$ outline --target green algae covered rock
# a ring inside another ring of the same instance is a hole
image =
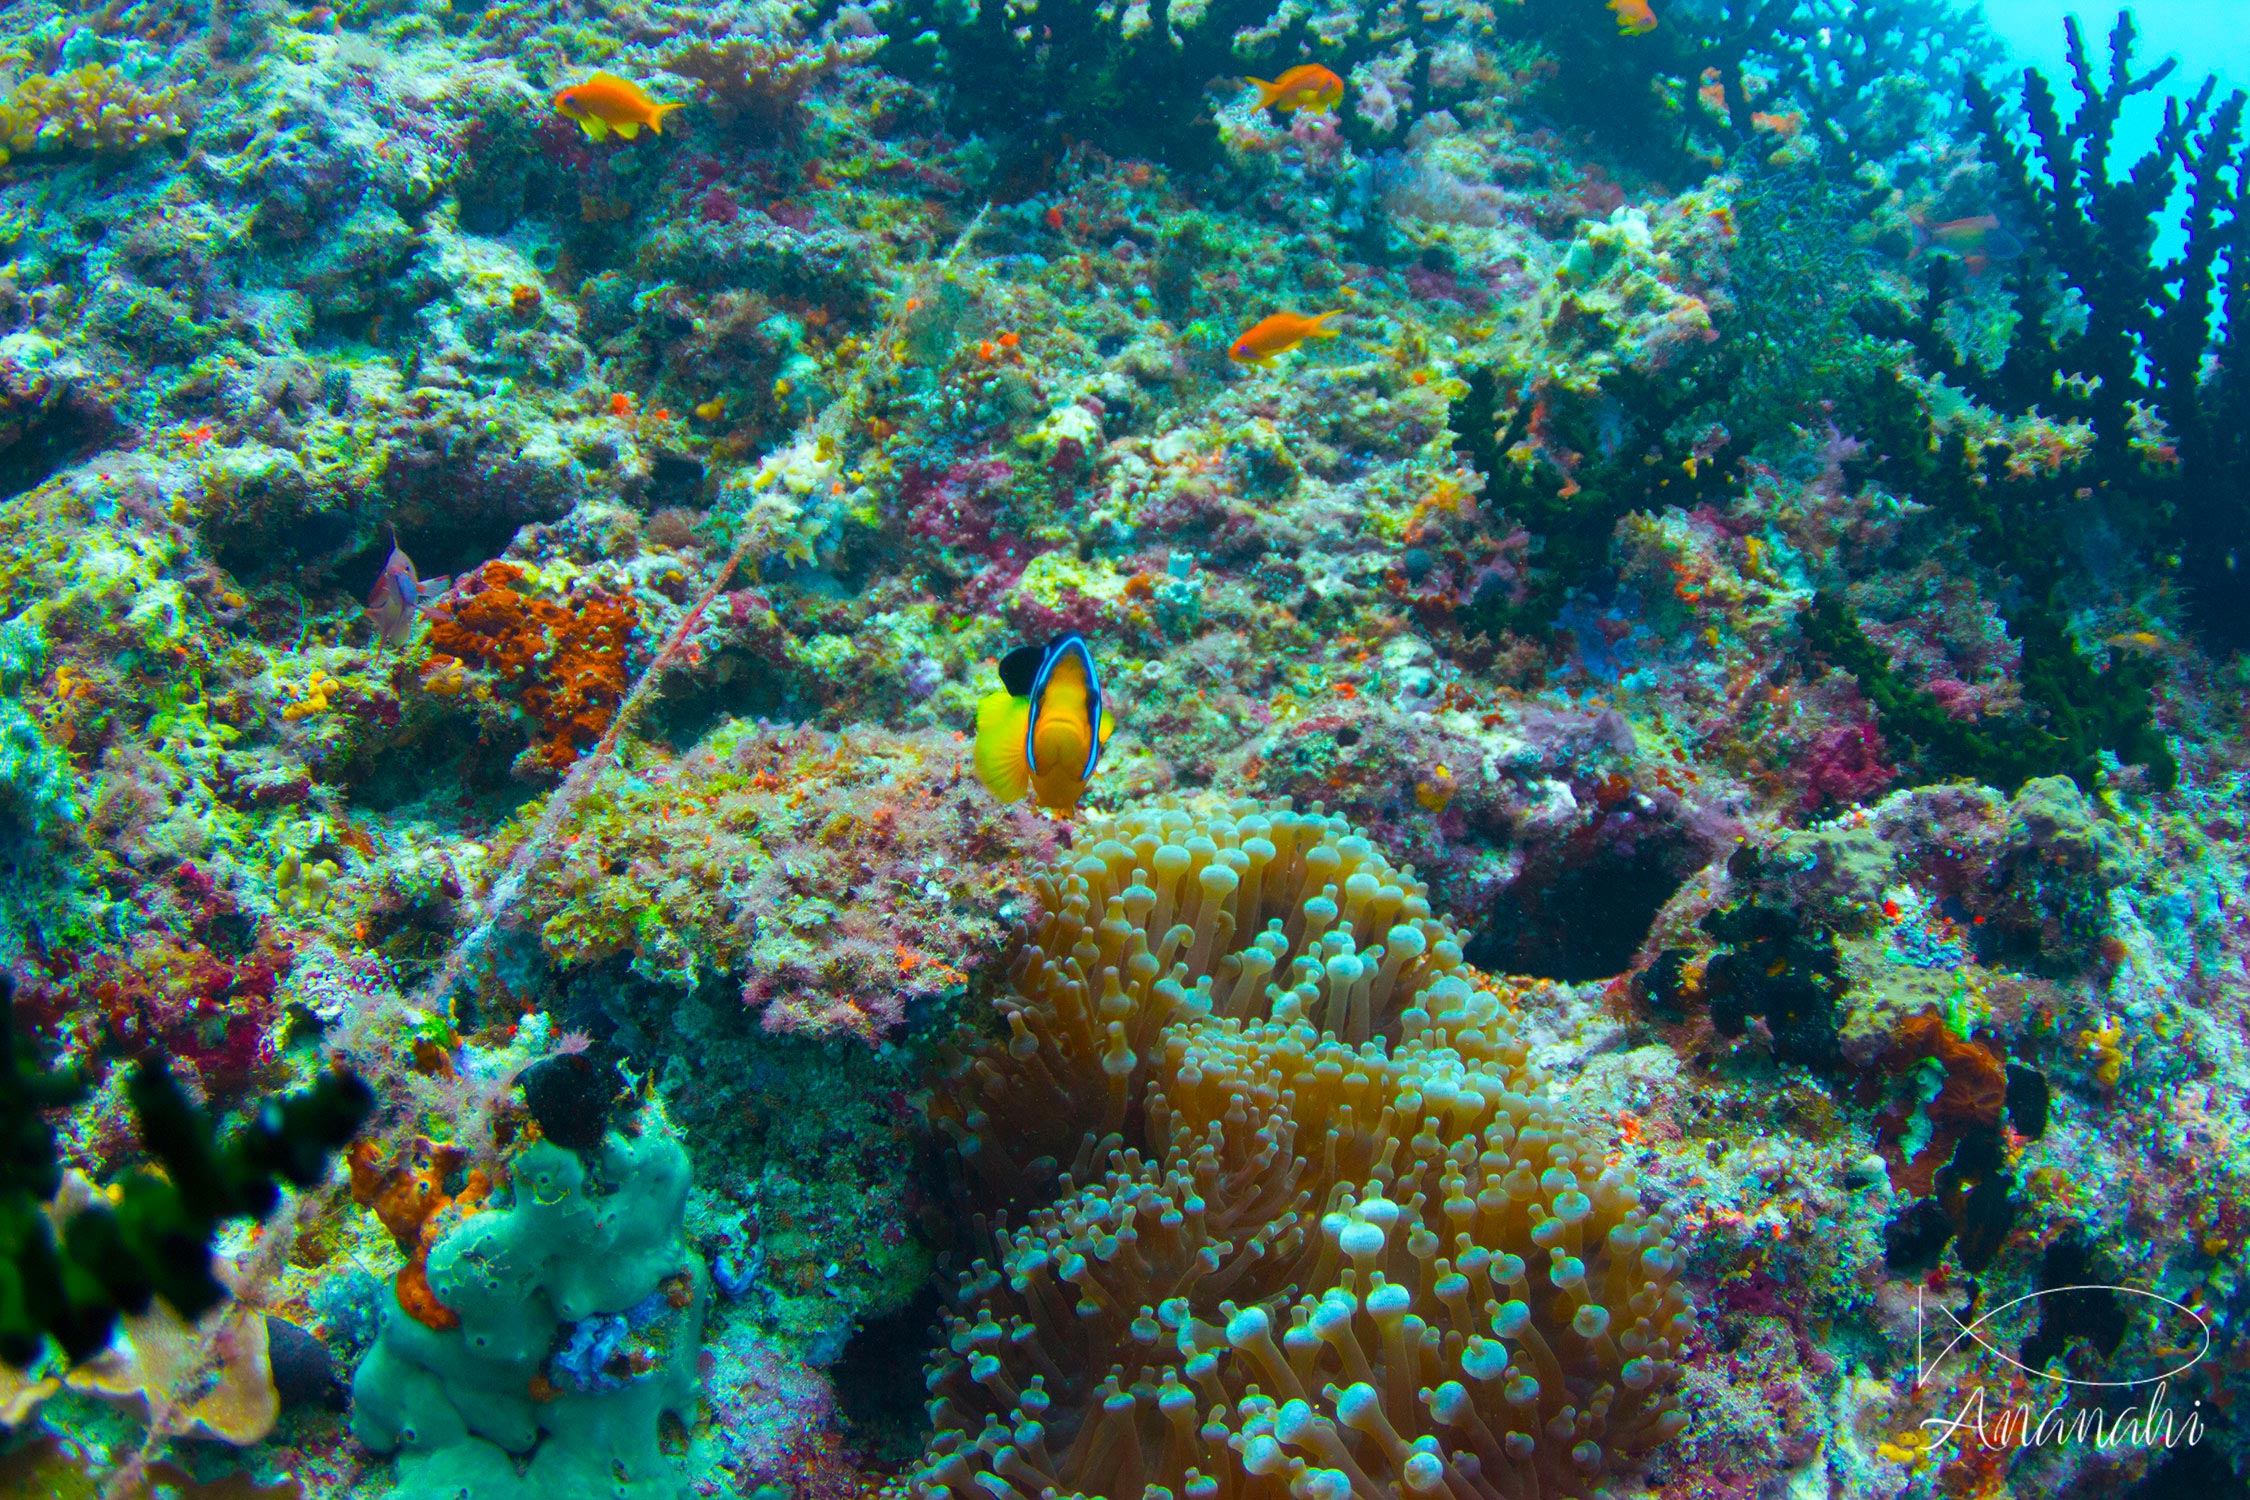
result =
[[[433,1330],[393,1304],[376,1345],[354,1376],[352,1431],[368,1447],[400,1454],[395,1500],[667,1500],[685,1493],[682,1478],[659,1449],[659,1425],[665,1411],[693,1419],[698,1348],[709,1299],[709,1280],[701,1260],[681,1239],[691,1168],[676,1135],[651,1111],[632,1138],[614,1131],[583,1154],[541,1140],[512,1163],[508,1203],[473,1215],[442,1236],[428,1253],[428,1280],[439,1301],[460,1318],[456,1329]]]

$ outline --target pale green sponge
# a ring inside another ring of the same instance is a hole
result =
[[[469,1217],[438,1240],[427,1257],[428,1280],[439,1301],[460,1316],[458,1329],[435,1331],[392,1305],[378,1340],[354,1378],[352,1431],[370,1449],[400,1452],[395,1500],[677,1500],[686,1484],[659,1447],[659,1422],[666,1411],[693,1420],[698,1351],[709,1295],[707,1270],[681,1237],[691,1167],[676,1137],[652,1107],[631,1138],[614,1131],[583,1154],[541,1140],[511,1163],[508,1201]]]

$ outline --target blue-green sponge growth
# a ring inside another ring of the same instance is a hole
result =
[[[36,681],[45,670],[45,642],[37,621],[25,613],[0,624],[0,961],[12,960],[24,947],[26,931],[39,924],[39,911],[53,902],[40,894],[55,890],[46,834],[58,821],[75,821],[79,814],[72,795],[72,769],[67,758],[42,734],[39,724],[18,700],[25,684]]]
[[[460,1319],[457,1329],[434,1330],[392,1305],[378,1340],[354,1376],[352,1432],[370,1448],[400,1453],[394,1500],[674,1500],[685,1495],[685,1482],[660,1449],[659,1426],[666,1411],[692,1422],[697,1394],[697,1356],[711,1286],[705,1267],[681,1236],[690,1176],[688,1157],[657,1109],[649,1108],[631,1137],[612,1131],[582,1154],[542,1140],[525,1149],[511,1165],[508,1203],[470,1216],[431,1247],[426,1268],[432,1291]]]
[[[0,840],[34,839],[57,818],[74,819],[77,814],[70,794],[71,770],[66,758],[42,735],[38,724],[17,700],[23,685],[38,678],[45,668],[45,641],[37,622],[26,613],[0,624]]]

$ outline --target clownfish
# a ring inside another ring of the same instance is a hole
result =
[[[1075,633],[1043,646],[1025,646],[1009,653],[999,664],[1002,687],[984,698],[978,708],[974,763],[980,781],[1005,803],[1030,794],[1037,805],[1068,813],[1076,811],[1116,725],[1107,710],[1090,647]]]
[[[1345,87],[1343,79],[1323,65],[1307,63],[1293,66],[1273,81],[1250,78],[1246,80],[1260,90],[1259,109],[1278,109],[1285,113],[1301,109],[1320,111],[1331,111],[1342,99]]]
[[[1228,350],[1230,359],[1264,366],[1311,338],[1334,338],[1339,334],[1325,326],[1327,320],[1340,316],[1340,311],[1329,311],[1310,318],[1286,312],[1270,315],[1241,334]]]
[[[1609,0],[1608,6],[1616,15],[1620,35],[1643,35],[1655,29],[1659,23],[1647,0]]]
[[[661,134],[662,120],[667,113],[685,107],[676,103],[659,103],[651,99],[637,84],[598,70],[585,82],[561,90],[552,99],[556,111],[577,122],[590,138],[600,142],[612,131],[625,141],[633,140],[644,126],[654,134]]]

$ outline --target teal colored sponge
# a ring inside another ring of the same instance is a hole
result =
[[[37,623],[24,614],[0,624],[0,839],[35,837],[56,819],[74,820],[78,814],[71,795],[71,769],[65,757],[44,738],[37,723],[14,698],[25,682],[36,679],[44,668],[45,644]]]
[[[355,1373],[352,1431],[369,1448],[401,1454],[394,1500],[679,1500],[686,1484],[658,1447],[659,1422],[666,1410],[693,1421],[698,1350],[710,1292],[706,1269],[681,1236],[691,1167],[677,1139],[652,1109],[631,1139],[614,1131],[583,1154],[540,1140],[511,1164],[510,1203],[474,1214],[441,1237],[427,1256],[428,1280],[439,1301],[460,1317],[457,1329],[434,1330],[392,1305],[376,1345]]]

